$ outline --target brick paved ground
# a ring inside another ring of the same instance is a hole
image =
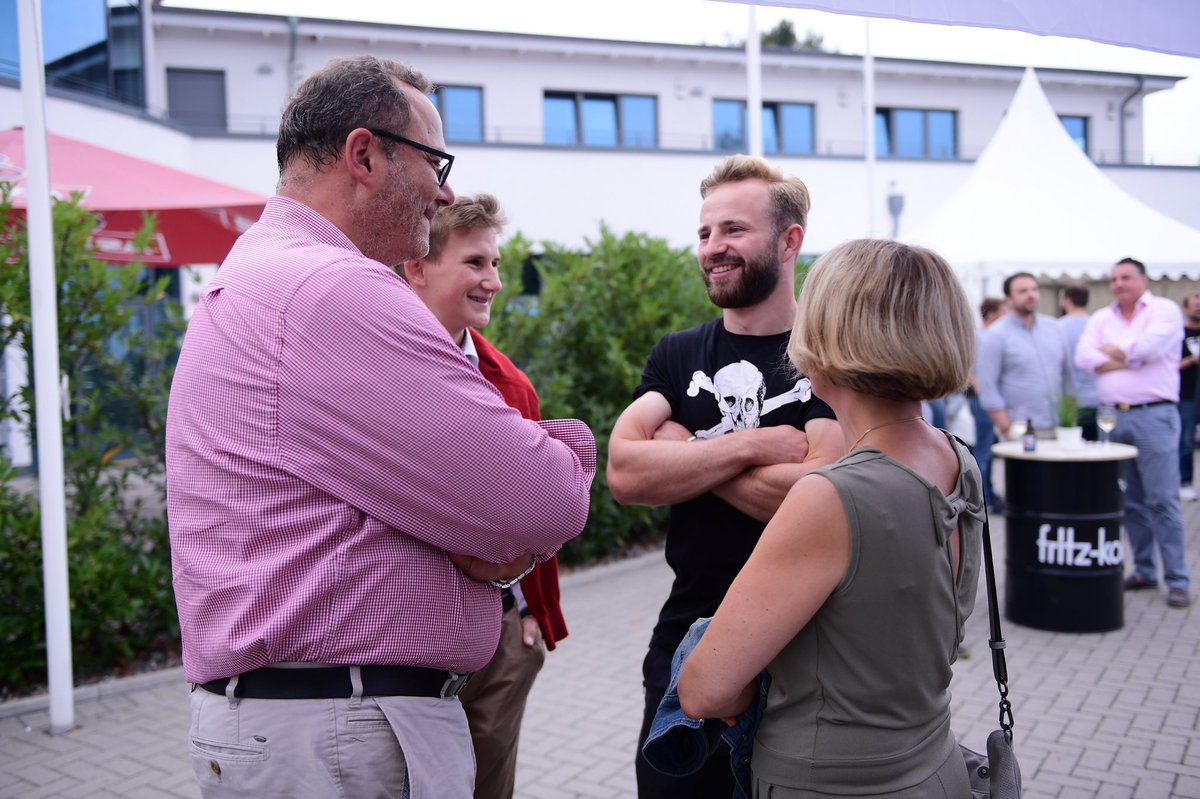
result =
[[[1195,606],[1187,610],[1167,609],[1163,592],[1127,594],[1125,626],[1120,631],[1098,634],[1049,633],[1006,623],[1018,753],[1030,799],[1099,797],[1149,799],[1200,797],[1200,616]],[[640,713],[640,663],[657,610],[668,590],[670,575],[658,551],[631,560],[577,572],[564,579],[563,600],[572,635],[549,657],[531,697],[524,724],[517,787],[518,799],[564,799],[634,796],[632,756]],[[80,689],[76,705],[77,733],[50,737],[44,697],[0,704],[0,797],[35,799],[42,797],[198,797],[186,755],[187,691],[178,669]],[[986,648],[986,616],[980,609],[971,620],[967,637],[973,655],[955,666],[953,728],[961,739],[979,749],[996,722],[996,700]],[[1200,503],[1185,505],[1190,571],[1200,576]],[[994,529],[998,569],[1003,570],[1003,520]]]

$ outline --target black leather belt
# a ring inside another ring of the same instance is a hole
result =
[[[353,693],[349,666],[303,668],[261,668],[239,675],[234,695],[240,698],[285,699],[350,698]],[[472,675],[422,667],[373,665],[360,667],[363,696],[403,696],[448,698],[458,696]],[[224,678],[200,684],[200,688],[223,696],[231,678]]]
[[[515,595],[511,589],[502,589],[501,595],[502,601],[502,612],[506,612],[514,608],[516,604]]]
[[[1127,411],[1155,406],[1171,404],[1177,404],[1170,400],[1160,400],[1151,402],[1136,404],[1120,403],[1116,403],[1114,407],[1119,411]]]

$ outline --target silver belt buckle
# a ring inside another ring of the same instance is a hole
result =
[[[440,697],[444,699],[457,697],[466,686],[473,675],[473,673],[460,674],[452,671],[448,671],[448,677],[441,689]]]

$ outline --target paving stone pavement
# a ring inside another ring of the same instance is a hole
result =
[[[1125,627],[1115,632],[1083,634],[1052,633],[1005,622],[1017,749],[1028,799],[1103,797],[1110,799],[1200,799],[1200,612],[1167,608],[1163,591],[1126,594]],[[635,796],[632,757],[641,710],[640,664],[659,606],[669,590],[670,574],[659,550],[627,560],[565,575],[561,593],[571,635],[549,656],[529,701],[523,726],[516,799],[603,799]],[[179,668],[77,689],[75,734],[50,737],[45,696],[0,703],[0,798],[91,797],[138,799],[198,798],[187,756],[187,689]],[[955,665],[952,729],[961,740],[978,750],[997,723],[996,695],[987,648],[987,625],[982,587],[978,606],[967,627],[971,656]],[[1200,576],[1200,503],[1185,503],[1190,573]],[[1004,522],[996,518],[993,532],[999,582],[1003,596]]]

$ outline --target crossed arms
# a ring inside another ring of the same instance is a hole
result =
[[[618,418],[610,440],[607,476],[611,492],[619,503],[657,506],[681,503],[710,491],[751,517],[764,521],[769,520],[797,480],[814,470],[835,461],[845,453],[845,441],[839,424],[830,418],[809,420],[804,432],[788,425],[741,430],[710,439],[689,441],[692,432],[671,420],[671,406],[664,395],[649,391],[633,402]]]

